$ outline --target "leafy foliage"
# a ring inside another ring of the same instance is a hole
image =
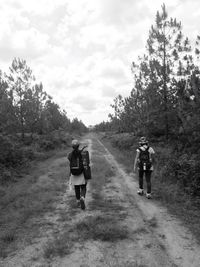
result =
[[[161,161],[162,171],[162,176],[170,179],[174,183],[179,182],[190,194],[199,195],[200,191],[199,185],[200,181],[198,164],[200,152],[199,148],[200,136],[200,78],[199,59],[200,51],[199,47],[200,43],[200,36],[197,36],[196,42],[192,45],[189,39],[183,35],[181,22],[177,22],[176,18],[169,18],[165,5],[162,5],[161,12],[157,11],[155,22],[150,29],[146,45],[146,53],[138,58],[137,63],[133,62],[131,68],[134,80],[134,85],[129,96],[124,98],[120,95],[114,99],[113,110],[113,114],[109,115],[110,121],[97,125],[95,130],[106,130],[118,132],[131,132],[136,136],[147,136],[152,140],[158,141],[165,140],[164,146],[170,145],[173,149],[173,153],[170,151],[168,157],[163,158],[163,154],[159,155],[159,161]]]
[[[0,182],[11,180],[14,169],[30,160],[34,159],[36,152],[45,151],[58,148],[69,144],[69,136],[65,133],[82,133],[87,131],[87,127],[80,121],[77,118],[72,121],[68,118],[66,112],[60,108],[44,90],[42,83],[37,83],[32,71],[24,59],[17,58],[13,60],[8,74],[0,72],[0,169],[1,173],[0,178]]]

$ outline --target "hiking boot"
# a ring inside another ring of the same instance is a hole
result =
[[[136,192],[140,195],[143,195],[144,194],[144,190],[142,189],[140,189]]]
[[[84,211],[85,207],[85,201],[84,197],[81,197],[80,201],[81,209],[83,209]]]
[[[152,198],[151,193],[146,193],[146,198],[151,199]]]

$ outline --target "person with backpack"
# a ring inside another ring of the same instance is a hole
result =
[[[73,150],[69,153],[68,158],[68,159],[70,163],[70,184],[74,186],[75,194],[77,202],[77,206],[84,210],[85,208],[85,198],[86,194],[87,180],[85,179],[84,172],[84,168],[82,155],[81,153],[83,149],[81,150],[79,150],[79,141],[77,140],[72,140],[72,146]]]
[[[149,199],[151,198],[151,177],[153,169],[154,157],[155,152],[153,148],[149,146],[148,142],[145,137],[141,137],[139,142],[139,146],[136,151],[136,155],[134,163],[134,172],[136,171],[136,167],[138,167],[139,181],[139,190],[136,192],[140,195],[142,195],[144,194],[143,183],[143,176],[145,175],[147,187],[146,197]]]

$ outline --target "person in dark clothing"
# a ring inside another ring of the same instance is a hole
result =
[[[146,197],[149,198],[151,198],[151,177],[153,169],[154,157],[155,152],[153,148],[149,146],[148,142],[145,137],[141,137],[139,143],[139,147],[136,151],[136,155],[134,163],[134,172],[136,171],[136,167],[138,167],[139,181],[139,188],[137,192],[138,194],[142,195],[144,194],[143,183],[143,176],[145,175],[147,187]]]
[[[73,151],[69,153],[68,158],[68,159],[70,163],[70,173],[69,182],[73,187],[74,185],[75,194],[77,202],[77,206],[79,207],[79,206],[83,209],[85,209],[85,201],[87,186],[87,182],[84,176],[83,169],[83,165],[81,153],[81,150],[79,150],[79,144],[78,140],[74,140],[73,139],[72,144]]]

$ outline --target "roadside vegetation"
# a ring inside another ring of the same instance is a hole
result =
[[[151,146],[153,146],[156,152],[156,161],[154,173],[152,179],[152,189],[153,201],[161,201],[169,210],[171,212],[182,220],[185,225],[190,228],[196,238],[200,243],[200,224],[199,226],[200,214],[199,210],[200,202],[200,196],[191,193],[195,185],[188,183],[188,188],[184,182],[183,177],[178,179],[177,180],[176,171],[173,161],[177,164],[177,162],[182,160],[182,158],[176,158],[173,151],[173,144],[166,146],[164,141],[153,141],[149,140]],[[122,133],[118,134],[110,132],[102,133],[97,134],[100,136],[101,140],[115,156],[118,162],[124,165],[127,172],[131,175],[133,174],[133,165],[139,138],[130,133]],[[181,175],[185,175],[185,179],[190,179],[185,169],[181,170]],[[188,172],[192,173],[186,162],[185,168],[188,168]]]
[[[43,164],[35,162],[29,168],[17,182],[13,183],[9,183],[5,186],[0,188],[0,225],[1,229],[0,236],[0,257],[7,257],[7,255],[21,246],[27,246],[31,244],[34,237],[43,234],[38,232],[38,229],[46,229],[47,225],[45,220],[41,220],[44,216],[44,215],[53,210],[55,205],[60,199],[59,197],[64,189],[63,185],[66,180],[66,168],[62,168],[58,172],[58,168],[53,171],[48,168],[52,161],[64,155],[64,151],[51,158],[43,160]]]
[[[76,118],[71,121],[67,116],[66,112],[59,107],[53,100],[51,96],[46,93],[41,82],[38,83],[30,68],[27,64],[25,60],[18,58],[14,58],[10,67],[8,73],[3,73],[0,69],[0,185],[16,179],[16,169],[26,164],[31,160],[38,158],[43,157],[43,153],[58,148],[62,148],[67,146],[71,137],[74,133],[79,134],[87,131],[86,126]]]
[[[138,56],[138,61],[132,63],[133,87],[128,97],[124,97],[120,95],[116,96],[111,106],[113,110],[112,114],[109,114],[109,121],[96,125],[95,130],[106,132],[106,136],[109,141],[123,153],[125,165],[133,164],[133,160],[136,147],[140,136],[146,136],[150,143],[155,149],[157,156],[156,168],[153,181],[154,195],[155,199],[160,199],[168,205],[174,213],[184,218],[195,234],[199,236],[200,231],[198,222],[200,217],[199,207],[200,205],[200,170],[199,166],[200,156],[200,150],[199,146],[200,140],[200,57],[200,36],[197,35],[195,43],[192,42],[184,35],[182,23],[175,18],[170,18],[167,12],[165,5],[163,4],[160,11],[156,13],[155,23],[151,26],[146,43],[146,51],[143,55]]]
[[[34,220],[50,210],[55,203],[55,199],[63,189],[62,185],[67,174],[62,173],[57,178],[55,173],[50,172],[49,177],[45,177],[44,184],[40,183],[40,176],[44,174],[47,170],[37,170],[38,163],[44,162],[44,164],[56,156],[60,157],[64,154],[71,144],[72,138],[78,136],[82,133],[87,132],[86,126],[76,118],[71,121],[67,116],[66,112],[59,107],[45,91],[41,82],[38,83],[30,68],[24,59],[14,58],[7,74],[0,71],[0,226],[1,230],[0,235],[0,257],[6,257],[9,252],[13,249],[19,240],[22,232],[25,231],[27,236],[23,242],[26,242],[34,232]]]

